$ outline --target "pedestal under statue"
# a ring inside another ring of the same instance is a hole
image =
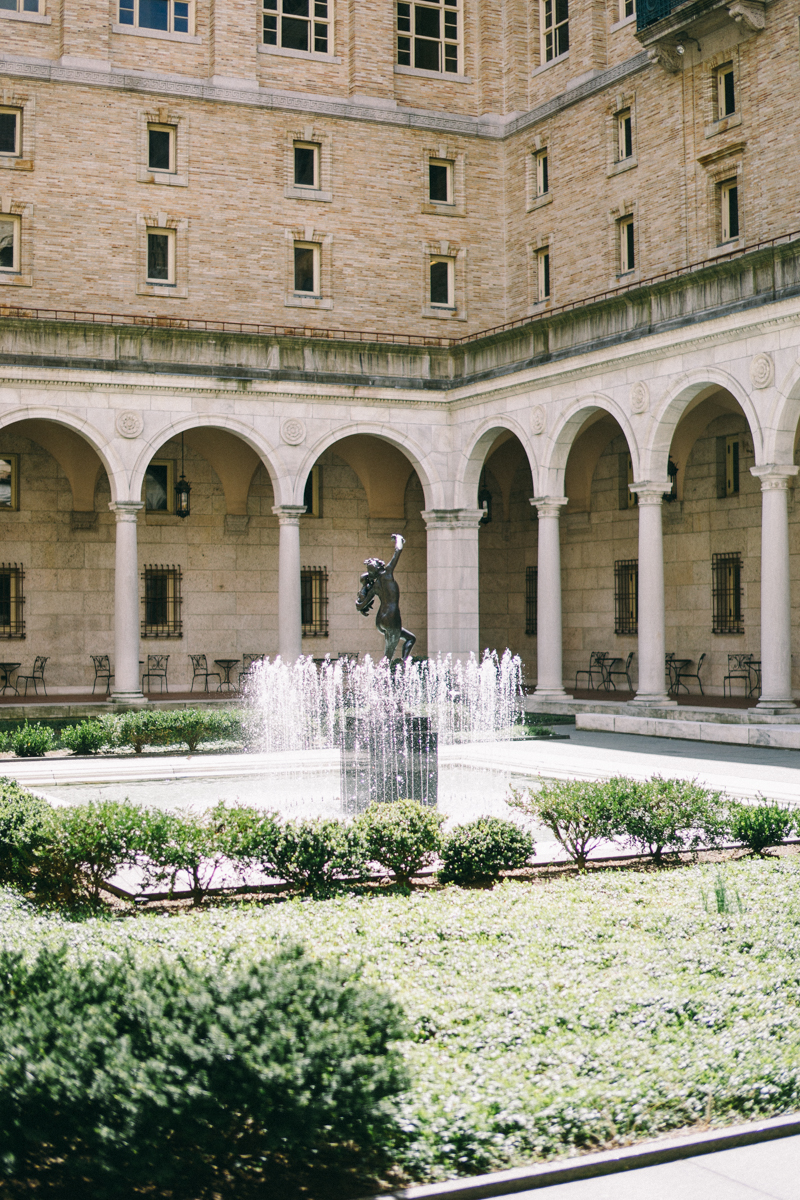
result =
[[[377,598],[379,604],[376,620],[376,626],[384,636],[386,658],[391,661],[398,643],[402,639],[404,643],[402,654],[403,662],[408,658],[417,638],[402,626],[399,604],[399,588],[393,574],[404,545],[404,538],[399,534],[392,534],[395,552],[388,564],[376,557],[365,560],[367,571],[360,578],[361,585],[356,601],[357,610],[366,616]]]

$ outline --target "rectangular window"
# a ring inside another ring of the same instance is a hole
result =
[[[0,213],[0,272],[19,272],[21,222],[19,217]]]
[[[0,510],[15,511],[19,510],[19,456],[15,454],[0,454]]]
[[[452,204],[453,200],[452,178],[453,162],[444,160],[430,160],[428,169],[429,189],[429,201],[433,203]]]
[[[144,481],[145,512],[175,513],[175,460],[152,460],[148,466]]]
[[[551,293],[551,283],[549,247],[545,247],[537,251],[537,279],[538,299],[540,302],[549,298]]]
[[[148,170],[174,173],[176,169],[175,161],[176,128],[173,126],[148,124]]]
[[[430,260],[430,302],[432,306],[447,307],[453,307],[453,301],[454,289],[453,285],[454,273],[454,264],[452,258],[442,257],[435,257]]]
[[[620,21],[635,15],[635,0],[620,0]]]
[[[718,68],[716,75],[717,95],[717,115],[720,120],[736,112],[735,76],[732,62]]]
[[[568,0],[542,0],[542,4],[543,60],[547,62],[559,57],[567,52],[569,48]]]
[[[152,29],[165,32],[186,33],[193,33],[193,0],[119,0],[119,24],[146,29]]]
[[[332,52],[330,9],[333,0],[263,0],[263,44],[306,53],[310,52],[326,54]]]
[[[626,217],[618,222],[619,234],[619,273],[624,274],[634,270],[636,261],[635,252],[635,230],[633,217]]]
[[[726,467],[725,490],[726,497],[739,494],[740,488],[740,473],[739,469],[740,457],[740,440],[738,436],[726,437]]]
[[[634,483],[632,460],[630,453],[624,452],[619,455],[619,507],[621,511],[629,510],[638,506],[638,495],[630,490],[630,486]]]
[[[632,113],[629,108],[617,114],[617,148],[618,162],[633,157]]]
[[[713,620],[712,633],[717,634],[740,634],[744,632],[742,612],[741,554],[737,553],[716,554],[712,555],[712,606]]]
[[[303,637],[327,637],[329,632],[328,625],[328,597],[327,593],[328,575],[324,567],[306,567],[301,568],[301,617]]]
[[[315,244],[294,242],[294,289],[296,293],[319,296],[319,259],[320,247]]]
[[[397,2],[397,64],[437,72],[459,73],[459,0],[426,0],[422,3]]]
[[[299,187],[318,190],[320,186],[319,156],[320,148],[318,144],[299,142],[295,142],[293,146],[294,176],[294,186]]]
[[[720,185],[720,220],[721,244],[738,239],[740,230],[739,217],[738,180],[734,179],[725,182]]]
[[[142,624],[141,635],[146,638],[182,638],[181,601],[181,569],[174,566],[152,565],[145,566],[143,574],[144,588],[144,619]]]
[[[21,153],[21,113],[20,109],[0,108],[0,156],[9,157],[19,157]],[[0,0],[0,8],[4,6]]]
[[[39,0],[0,0],[0,9],[18,12],[39,13]]]
[[[315,465],[311,470],[307,478],[304,490],[304,503],[306,510],[305,515],[313,516],[318,518],[322,516],[322,496],[321,492],[322,476],[322,469],[321,465]]]
[[[13,639],[23,639],[25,635],[25,624],[23,618],[23,587],[24,571],[22,565],[2,563],[0,567],[0,638]]]
[[[615,601],[615,634],[634,635],[638,633],[638,560],[617,560],[614,565]]]
[[[549,170],[548,151],[545,149],[534,154],[535,161],[536,177],[536,192],[537,198],[549,194]]]
[[[538,566],[527,566],[526,571],[526,622],[525,633],[529,636],[535,636],[537,632],[538,584]]]
[[[175,246],[174,231],[167,229],[155,229],[149,228],[147,232],[147,282],[156,284],[173,285],[175,281]]]

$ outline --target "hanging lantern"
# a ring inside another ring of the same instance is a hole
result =
[[[491,522],[492,518],[492,498],[491,493],[487,487],[484,472],[482,478],[481,486],[478,495],[478,506],[482,511],[482,515],[480,519],[480,524],[485,525]]]
[[[678,468],[670,456],[668,463],[667,473],[671,482],[671,488],[669,492],[663,494],[663,498],[665,502],[673,502],[677,497],[677,482]]]
[[[190,498],[191,486],[185,477],[184,468],[184,440],[182,432],[181,437],[181,473],[179,481],[175,484],[175,514],[181,518],[187,518],[190,514]]]

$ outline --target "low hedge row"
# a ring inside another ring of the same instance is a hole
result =
[[[121,716],[113,715],[86,719],[75,725],[65,726],[58,734],[46,722],[25,723],[13,731],[0,734],[0,750],[9,750],[21,757],[38,757],[63,746],[77,755],[92,755],[107,749],[130,747],[138,754],[149,746],[184,745],[192,754],[201,743],[216,743],[224,741],[241,742],[244,736],[241,714],[234,711],[218,711],[209,709],[161,710],[144,709],[130,711]]]

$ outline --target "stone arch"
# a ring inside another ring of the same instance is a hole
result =
[[[773,407],[769,422],[764,431],[764,440],[763,453],[764,463],[789,464],[794,461],[794,454],[800,433],[800,365],[794,364],[784,381],[776,387],[778,394]]]
[[[381,424],[368,422],[355,422],[330,431],[316,441],[303,458],[293,481],[293,498],[285,503],[302,504],[306,480],[311,469],[322,454],[346,438],[362,435],[374,437],[391,445],[410,461],[421,482],[427,508],[443,507],[442,496],[443,484],[429,469],[430,452],[425,452],[420,445],[405,434],[401,436],[392,428]]]
[[[128,473],[123,463],[104,435],[84,418],[65,409],[29,405],[0,413],[0,430],[24,422],[49,423],[69,430],[71,434],[82,439],[98,457],[109,479],[112,501],[127,499]],[[85,465],[79,459],[73,463],[67,458],[64,462],[53,445],[43,445],[44,449],[53,456],[68,476],[73,494],[73,504],[77,511],[85,511],[93,506],[96,474],[89,479],[83,477]],[[35,431],[31,431],[30,438],[36,442]]]
[[[742,409],[752,437],[756,465],[763,462],[763,438],[761,422],[749,394],[733,376],[721,370],[705,368],[691,374],[685,374],[673,384],[655,414],[650,435],[642,456],[641,475],[636,475],[637,479],[665,480],[674,436],[680,421],[693,401],[705,399],[720,389],[727,391]]]
[[[504,431],[516,437],[524,450],[532,475],[534,495],[538,493],[538,482],[539,466],[526,432],[520,423],[510,417],[505,416],[486,418],[472,435],[467,447],[462,453],[462,459],[455,485],[455,507],[475,508],[481,472],[492,448]]]
[[[540,491],[542,495],[560,495],[564,493],[567,463],[572,449],[580,434],[585,431],[591,418],[601,419],[604,414],[613,417],[623,432],[632,460],[634,478],[640,478],[641,449],[627,414],[623,408],[609,397],[602,394],[593,394],[574,402],[559,418],[552,433],[540,470]],[[585,470],[592,474],[603,448],[594,457],[594,463],[588,462]]]

